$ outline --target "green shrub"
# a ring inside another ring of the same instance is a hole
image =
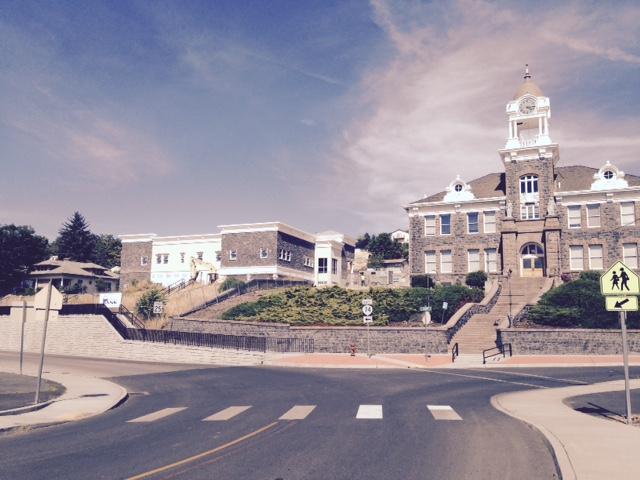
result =
[[[476,272],[471,272],[466,275],[465,283],[470,287],[475,288],[484,289],[484,286],[487,280],[487,274],[483,271],[474,271]]]
[[[411,287],[432,288],[435,286],[435,282],[430,276],[425,274],[415,275],[411,276]]]
[[[580,278],[557,287],[544,294],[538,304],[533,307],[528,314],[528,319],[537,324],[545,326],[568,328],[619,328],[618,315],[614,312],[608,312],[605,308],[605,300],[600,291],[599,279],[601,273],[588,271],[581,273]],[[627,323],[630,328],[640,328],[640,317],[637,312],[630,312],[627,316]]]
[[[159,302],[166,303],[166,300],[160,289],[156,288],[153,288],[143,293],[136,304],[136,309],[137,313],[145,318],[150,318],[154,316],[153,311],[153,306],[155,302]]]
[[[229,277],[224,280],[220,286],[220,291],[222,292],[227,290],[232,289],[240,288],[245,285],[245,282],[231,277]]]

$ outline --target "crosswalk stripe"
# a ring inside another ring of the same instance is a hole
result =
[[[129,420],[127,423],[143,423],[152,422],[171,415],[186,409],[188,407],[172,407],[170,408],[166,408],[150,413],[146,415]]]
[[[450,406],[446,405],[427,405],[427,408],[436,420],[462,420],[458,413]]]
[[[357,412],[356,419],[383,419],[383,414],[382,405],[360,405]]]
[[[301,420],[306,418],[316,407],[316,405],[296,405],[282,415],[279,419],[282,420]]]
[[[231,406],[220,411],[210,416],[203,419],[203,421],[225,421],[230,419],[252,407],[250,406]]]

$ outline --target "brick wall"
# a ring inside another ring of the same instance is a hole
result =
[[[102,316],[96,315],[53,316],[48,322],[46,352],[52,354],[86,357],[156,362],[221,365],[256,365],[261,363],[264,356],[262,353],[200,347],[193,347],[124,340]],[[0,350],[9,351],[19,351],[21,326],[20,315],[0,316]],[[39,352],[44,322],[38,319],[29,318],[25,324],[25,352]]]
[[[150,280],[152,247],[152,241],[146,242],[126,242],[122,243],[120,282],[120,289],[124,291],[132,286],[133,281],[141,282]],[[148,261],[146,265],[141,264],[141,257],[147,257]]]
[[[513,355],[551,355],[574,354],[589,355],[622,354],[621,334],[619,330],[577,329],[503,329],[498,332],[503,343],[512,343]],[[640,330],[630,330],[628,335],[630,352],[640,353]]]
[[[367,350],[367,336],[366,327],[292,327],[286,324],[226,321],[222,320],[192,321],[187,319],[172,319],[168,328],[175,330],[239,335],[298,338],[313,338],[316,352],[341,353],[349,352],[349,345],[354,342],[361,353]],[[371,353],[425,353],[425,346],[429,352],[434,354],[447,352],[447,333],[445,329],[430,328],[425,335],[425,329],[416,328],[370,327]]]

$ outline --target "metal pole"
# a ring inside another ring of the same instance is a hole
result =
[[[622,311],[620,313],[620,319],[622,336],[623,348],[623,358],[624,368],[625,386],[626,414],[626,423],[630,424],[632,420],[629,376],[628,349],[627,337],[626,322],[626,312]]]
[[[45,347],[46,339],[47,327],[49,318],[51,298],[53,284],[50,279],[47,289],[46,305],[44,322],[41,346],[40,359],[39,369],[38,374],[37,385],[34,404],[38,404],[40,395],[41,382],[44,360]],[[35,304],[34,307],[35,310]]]
[[[23,373],[23,364],[24,342],[24,331],[26,319],[26,309],[27,307],[26,300],[23,299],[22,304],[22,320],[21,327],[20,348],[20,352],[19,367],[20,375],[24,374]]]
[[[370,330],[369,326],[370,327],[369,323],[367,323],[367,351],[368,357],[371,357],[370,350]]]

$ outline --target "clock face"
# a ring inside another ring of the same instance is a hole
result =
[[[519,107],[519,111],[523,114],[529,114],[533,112],[535,110],[536,106],[536,99],[532,97],[526,97],[520,102]]]

